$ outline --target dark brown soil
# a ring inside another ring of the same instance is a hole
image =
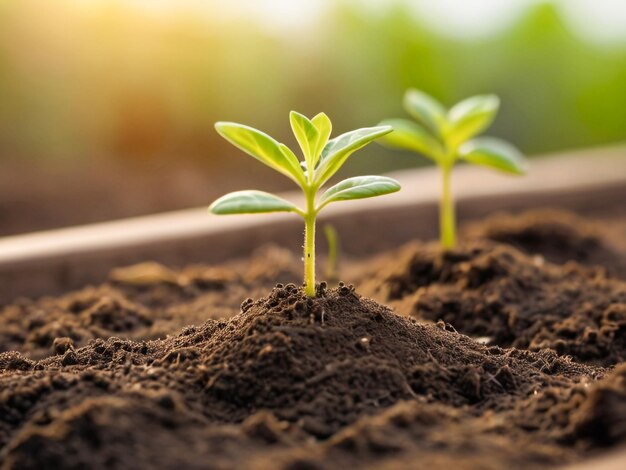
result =
[[[609,274],[626,279],[626,231],[623,227],[616,227],[615,221],[591,221],[568,212],[553,210],[528,211],[522,215],[498,214],[478,223],[472,224],[465,229],[466,237],[480,240],[485,239],[510,245],[528,254],[539,254],[552,263],[562,264],[572,261],[585,265],[604,267]]]
[[[567,214],[540,212],[515,217],[499,216],[468,228],[465,244],[446,254],[436,245],[416,242],[373,259],[344,263],[345,273],[358,287],[321,288],[319,299],[307,300],[296,286],[271,288],[301,278],[300,257],[277,247],[261,249],[251,259],[218,266],[191,266],[178,271],[150,263],[114,270],[106,283],[54,298],[19,301],[0,310],[0,468],[190,468],[313,469],[351,466],[361,468],[547,468],[581,460],[626,443],[626,356],[626,283],[623,268],[626,257],[616,232]]]
[[[548,348],[562,355],[568,355],[581,362],[606,366],[614,365],[626,360],[626,282],[607,276],[603,269],[584,267],[572,262],[560,266],[548,263],[540,255],[529,256],[507,245],[484,241],[463,243],[457,250],[443,252],[437,243],[424,244],[416,243],[404,247],[395,254],[396,265],[385,268],[375,263],[368,272],[375,273],[363,286],[363,292],[395,307],[397,311],[424,320],[448,322],[461,332],[491,344],[539,351]]]
[[[267,247],[257,251],[250,260],[218,266],[192,266],[179,271],[153,263],[142,264],[114,270],[106,283],[99,286],[90,286],[57,298],[49,297],[38,300],[22,299],[0,310],[0,352],[16,350],[30,359],[40,359],[63,351],[67,346],[80,347],[97,338],[105,339],[114,336],[126,339],[149,340],[177,334],[183,326],[203,324],[208,318],[228,318],[238,313],[242,298],[263,296],[277,281],[285,283],[301,277],[301,264],[291,252],[275,247]]]
[[[180,335],[156,341],[95,340],[85,347],[35,362],[13,352],[0,355],[0,443],[4,468],[174,468],[336,468],[347,464],[396,469],[403,463],[426,468],[452,463],[461,468],[496,468],[509,461],[517,468],[568,462],[598,446],[623,440],[624,383],[622,370],[591,387],[606,371],[577,364],[548,351],[532,352],[483,346],[443,325],[419,324],[359,295],[349,285],[321,292],[319,298],[309,301],[295,285],[274,288],[268,297],[243,303],[241,313],[226,321],[213,319],[199,327],[185,328]],[[605,430],[601,436],[594,431],[599,425]],[[601,399],[608,393],[616,396],[609,400]]]

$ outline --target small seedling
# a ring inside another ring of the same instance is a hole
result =
[[[326,277],[327,281],[333,284],[339,281],[338,269],[340,244],[339,243],[339,237],[335,228],[330,224],[326,224],[324,227],[324,233],[326,238],[328,249],[328,253],[326,269]]]
[[[488,128],[494,119],[499,107],[499,98],[494,95],[475,96],[464,100],[447,110],[437,100],[418,90],[410,89],[405,93],[403,103],[405,110],[416,120],[398,119],[384,120],[380,125],[390,125],[395,130],[380,141],[388,146],[417,152],[433,160],[441,168],[442,180],[442,193],[440,203],[440,238],[444,249],[452,249],[456,243],[456,222],[450,184],[451,169],[459,161],[485,166],[513,174],[523,174],[526,170],[526,161],[522,154],[512,145],[502,140],[491,137],[473,138]]]
[[[328,117],[323,112],[310,119],[293,111],[289,114],[291,127],[304,157],[304,161],[299,161],[294,152],[265,133],[244,125],[228,122],[219,122],[215,124],[217,132],[235,146],[270,167],[291,179],[302,189],[305,199],[305,208],[300,208],[287,200],[263,191],[249,190],[230,193],[214,201],[209,208],[212,213],[221,215],[230,214],[282,212],[292,212],[304,218],[304,280],[306,296],[315,297],[315,227],[317,214],[327,205],[332,202],[373,197],[395,192],[400,189],[399,183],[391,178],[379,176],[364,176],[349,178],[334,185],[317,198],[318,191],[341,167],[352,153],[380,137],[392,131],[392,127],[386,125],[355,130],[329,140],[332,127]]]

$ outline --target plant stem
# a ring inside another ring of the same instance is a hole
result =
[[[440,202],[440,237],[442,245],[446,250],[454,248],[456,241],[456,229],[455,212],[451,192],[450,181],[452,166],[450,165],[442,165],[442,194]]]
[[[315,229],[316,215],[314,204],[315,193],[311,194],[306,194],[307,202],[307,211],[304,217],[305,227],[304,254],[304,270],[305,292],[308,297],[315,297],[316,293],[315,282]]]
[[[338,253],[339,249],[338,244],[338,236],[336,231],[332,225],[326,224],[324,227],[324,233],[325,233],[328,246],[328,257],[326,271],[326,275],[327,281],[334,283],[338,280],[338,275],[337,271],[338,265]]]

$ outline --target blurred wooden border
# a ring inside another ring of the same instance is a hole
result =
[[[35,297],[54,294],[104,280],[111,267],[152,260],[175,266],[191,263],[214,263],[235,257],[244,257],[261,244],[274,242],[297,251],[300,247],[302,226],[297,217],[289,214],[216,217],[202,208],[10,237],[0,239],[0,305],[22,296]],[[477,167],[463,166],[457,168],[453,177],[460,221],[474,219],[499,210],[518,211],[531,208],[560,207],[586,215],[626,215],[626,147],[614,147],[556,154],[533,159],[529,176],[511,177]],[[396,194],[369,200],[345,202],[329,206],[320,220],[333,223],[341,236],[344,251],[352,255],[365,255],[401,244],[413,238],[433,238],[437,232],[437,202],[440,180],[435,168],[397,172],[392,175],[402,182],[403,190]],[[297,193],[286,193],[285,197],[295,200],[301,199]]]

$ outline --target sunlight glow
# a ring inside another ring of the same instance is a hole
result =
[[[167,17],[174,12],[186,12],[220,21],[244,19],[257,22],[270,33],[287,34],[315,27],[328,9],[339,3],[328,0],[120,0],[105,2],[141,9],[149,14]],[[434,28],[455,37],[472,36],[487,36],[504,29],[531,6],[551,2],[547,0],[342,0],[370,11],[384,10],[394,3],[405,3]],[[593,40],[606,41],[626,41],[626,0],[552,0],[564,14],[564,18],[579,32]],[[73,0],[82,6],[96,8],[104,3],[92,0]]]

